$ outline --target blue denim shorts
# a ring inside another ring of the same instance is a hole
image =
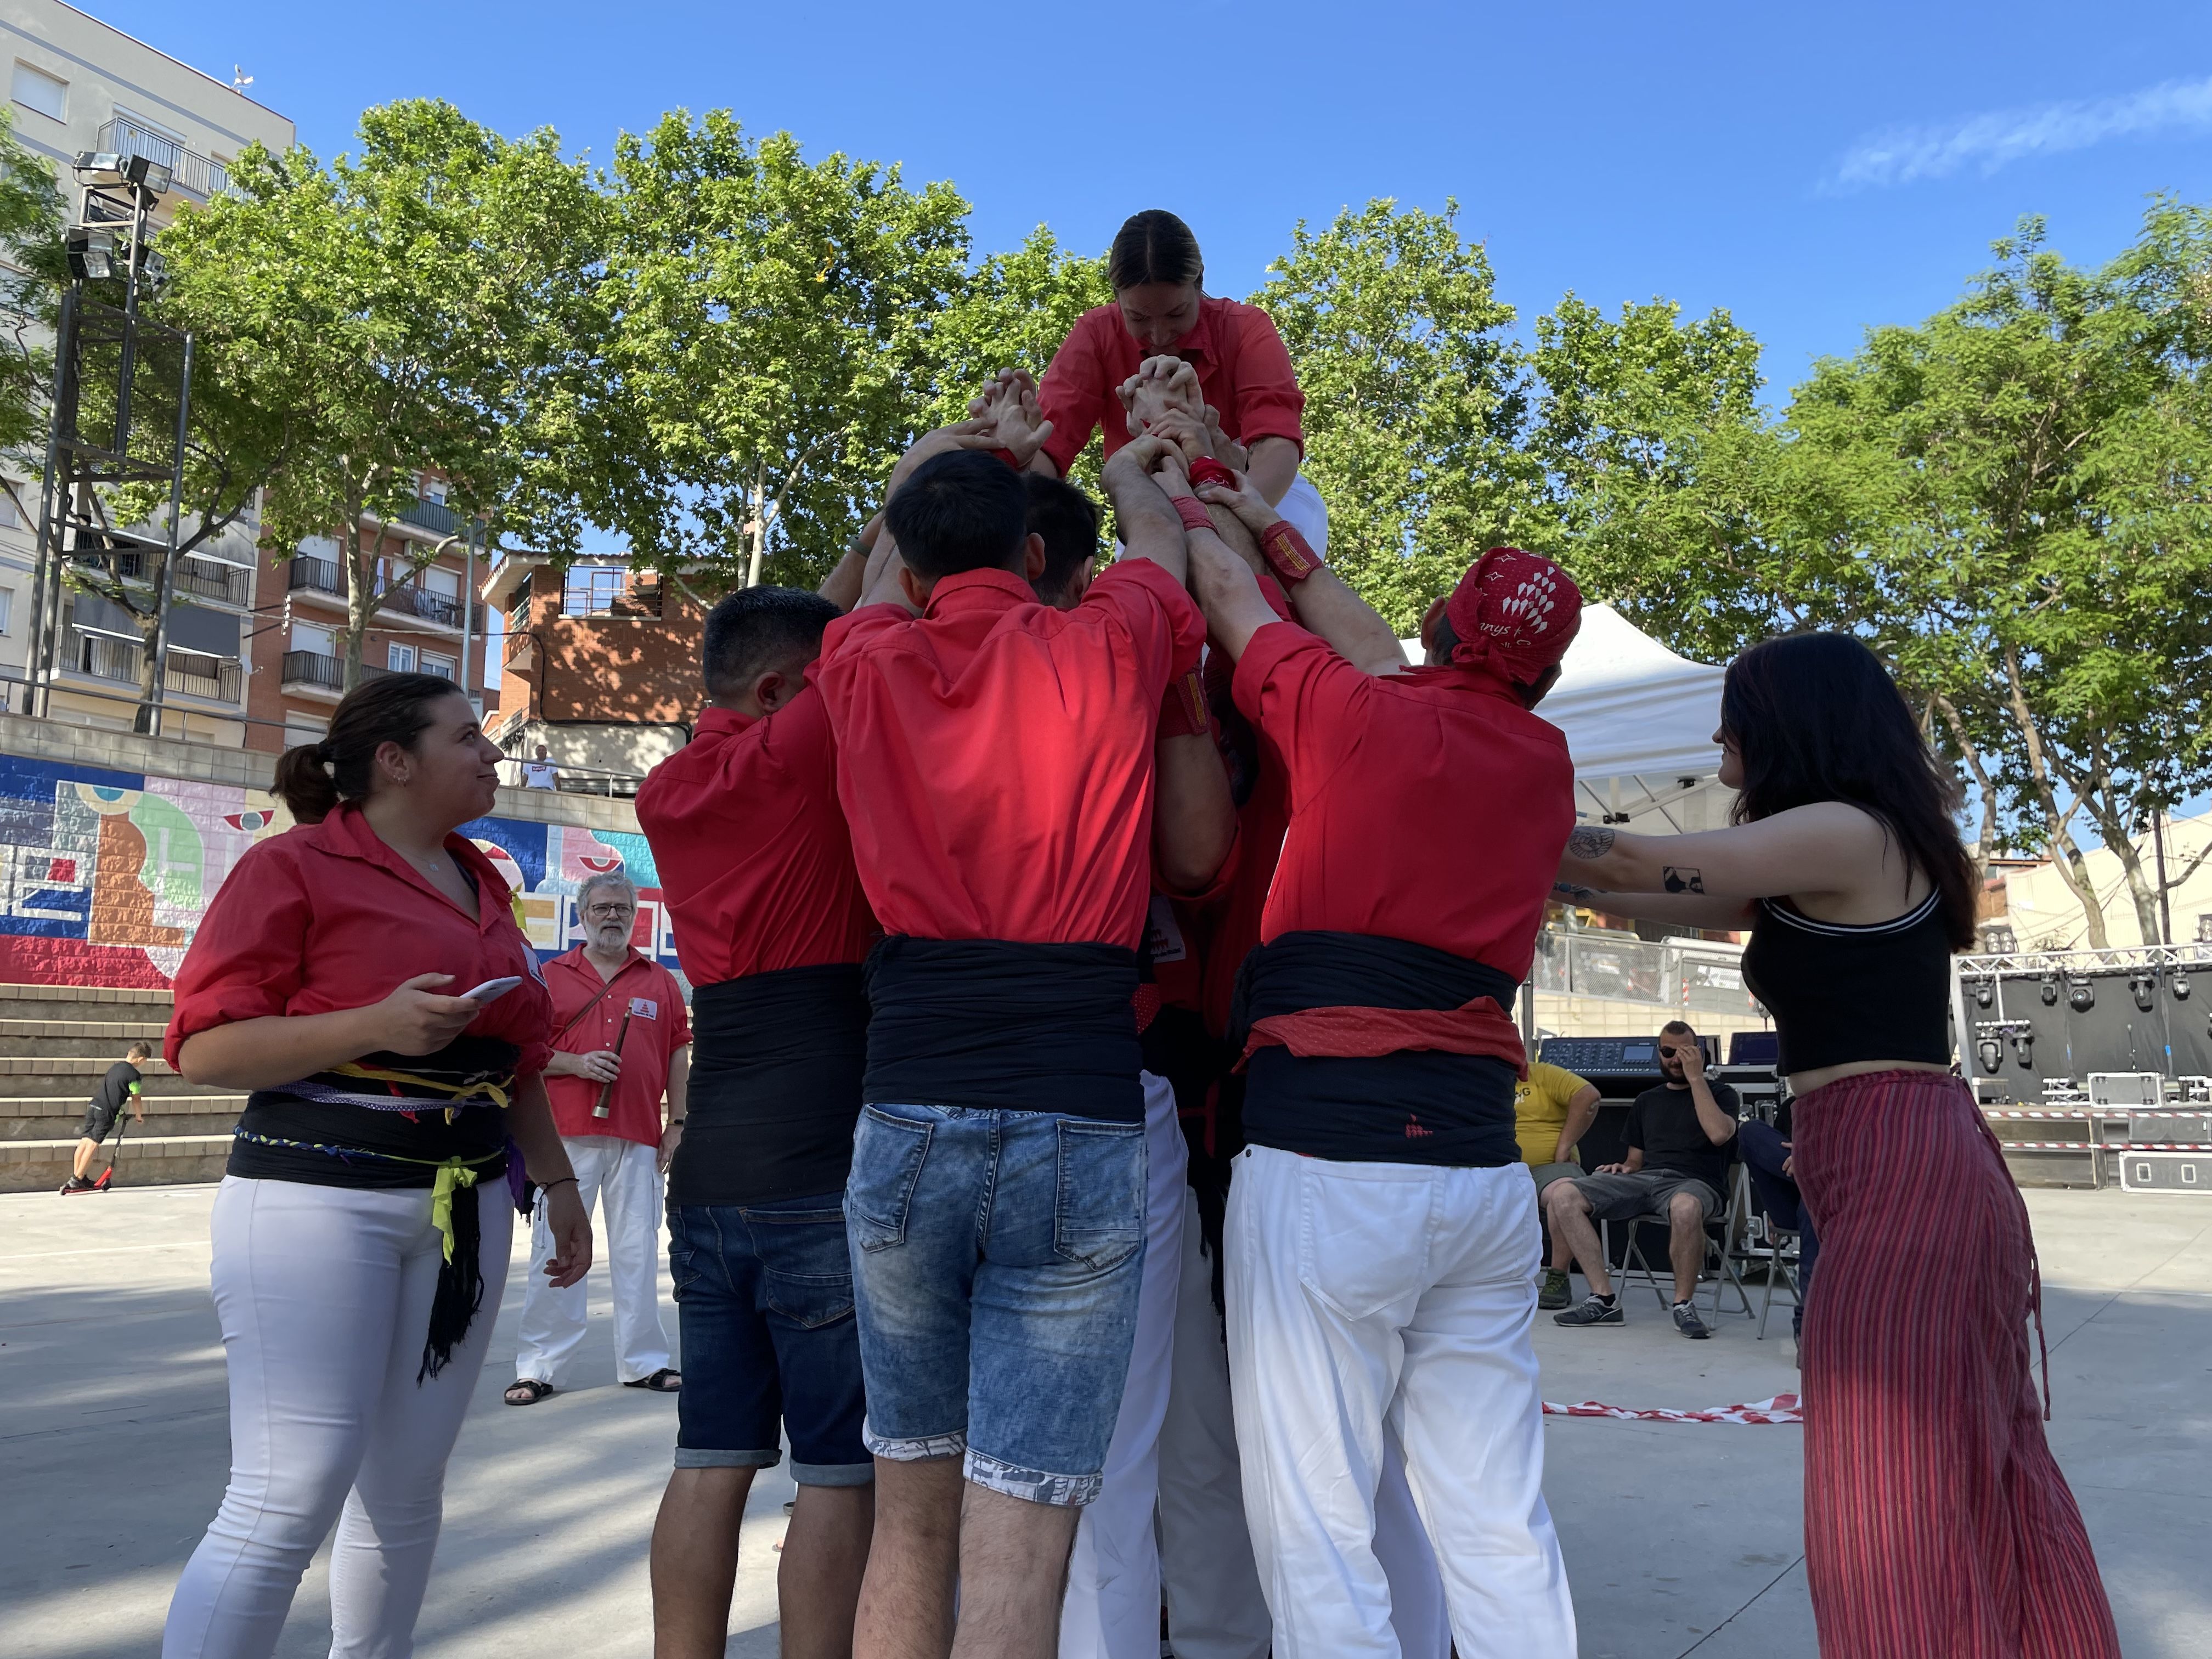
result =
[[[1080,1506],[1095,1498],[1127,1375],[1142,1271],[1146,1160],[1143,1125],[1034,1113],[872,1103],[860,1116],[846,1202],[863,1364],[868,1383],[866,1444],[878,1455],[902,1462],[964,1453],[967,1480],[1020,1499]]]
[[[678,1314],[684,1384],[678,1397],[677,1468],[773,1467],[787,1435],[793,1480],[800,1485],[858,1486],[873,1480],[873,1465],[863,1439],[864,1393],[842,1194],[832,1194],[742,1206],[669,1206],[670,1269]]]

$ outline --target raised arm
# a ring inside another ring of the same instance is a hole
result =
[[[1101,481],[1115,509],[1117,531],[1127,556],[1150,559],[1160,564],[1179,584],[1188,584],[1189,568],[1183,520],[1161,485],[1151,475],[1153,466],[1171,463],[1176,478],[1182,478],[1180,453],[1172,444],[1160,439],[1139,438],[1121,447],[1106,464]],[[1188,495],[1186,480],[1181,489]]]
[[[821,584],[817,592],[848,613],[855,607],[865,588],[865,579],[871,556],[884,526],[884,514],[879,509],[854,538],[834,568]]]
[[[1199,894],[1212,885],[1234,847],[1237,831],[1236,808],[1225,766],[1206,720],[1203,690],[1194,672],[1168,688],[1170,708],[1180,699],[1196,698],[1180,720],[1164,713],[1155,745],[1154,854],[1160,880],[1170,891],[1180,895]]]
[[[1408,666],[1402,647],[1390,625],[1325,564],[1301,580],[1284,584],[1299,623],[1328,643],[1340,656],[1370,674],[1393,674]],[[1238,489],[1212,483],[1199,487],[1197,494],[1206,504],[1229,509],[1259,539],[1282,517],[1267,501],[1256,477],[1247,475]],[[1295,474],[1295,447],[1284,443],[1293,453],[1291,471]],[[1262,439],[1261,445],[1284,441]]]

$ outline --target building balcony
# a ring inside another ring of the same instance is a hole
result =
[[[243,677],[239,661],[172,649],[166,657],[164,691],[235,705],[242,699]],[[143,653],[140,646],[103,635],[76,633],[76,649],[70,665],[80,673],[135,688],[139,684]]]
[[[335,703],[344,694],[344,659],[315,652],[295,650],[283,653],[279,689],[285,693]],[[363,661],[360,672],[362,682],[389,673],[389,670]]]
[[[463,617],[460,599],[432,593],[413,583],[385,591],[378,599],[378,610],[386,615],[446,631],[459,632]],[[337,562],[298,553],[286,561],[288,591],[294,595],[310,599],[343,611],[348,603],[345,573]]]
[[[185,554],[179,558],[173,585],[173,591],[243,610],[251,605],[252,571],[244,568]],[[92,564],[125,581],[145,586],[151,580],[147,573],[159,564],[152,555],[133,551],[100,552],[94,560],[82,552],[71,555],[74,562]]]
[[[228,171],[222,164],[185,148],[174,140],[119,115],[100,127],[98,150],[129,156],[140,155],[171,169],[173,187],[204,201],[228,190]]]

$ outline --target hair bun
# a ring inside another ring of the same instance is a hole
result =
[[[331,746],[327,740],[317,742],[311,746],[310,753],[318,764],[329,765],[333,763],[334,754]]]

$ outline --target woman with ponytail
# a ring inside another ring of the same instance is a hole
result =
[[[166,1625],[163,1659],[261,1659],[272,1652],[303,1570],[335,1522],[331,1579],[334,1654],[409,1653],[441,1522],[444,1469],[487,1350],[509,1260],[508,1176],[544,1185],[556,1247],[546,1273],[562,1287],[582,1279],[592,1259],[592,1236],[539,1076],[550,1052],[550,1002],[496,868],[457,829],[492,808],[500,755],[450,681],[397,673],[362,684],[339,703],[326,740],[283,755],[275,787],[299,823],[246,852],[213,901],[178,974],[166,1056],[190,1080],[249,1093],[214,1210],[212,1283],[229,1373],[233,1468],[222,1507],[182,1575]]]

